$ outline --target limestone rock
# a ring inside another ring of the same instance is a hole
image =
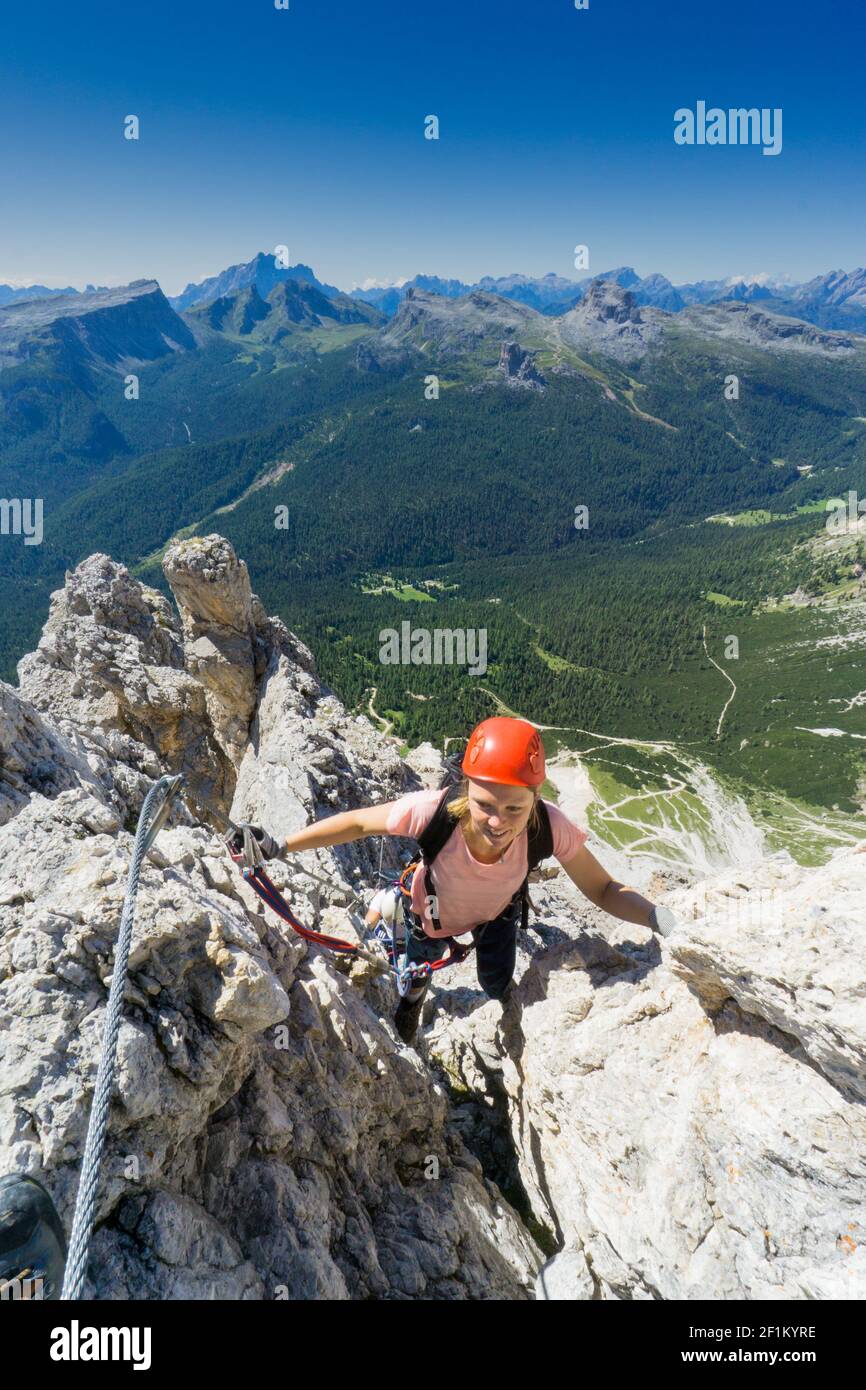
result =
[[[646,306],[639,306],[632,291],[610,281],[596,279],[590,283],[583,298],[559,320],[559,331],[563,341],[582,350],[596,351],[625,360],[642,357],[661,336],[664,327],[670,316],[661,310]]]
[[[545,379],[535,366],[534,355],[522,348],[518,342],[507,341],[502,344],[499,365],[499,369],[504,375],[509,384],[529,386],[542,391],[545,384]]]
[[[86,1296],[105,1298],[531,1299],[541,1254],[514,1211],[483,1173],[453,1124],[446,1093],[391,1027],[392,993],[379,977],[352,979],[342,961],[304,943],[263,907],[233,867],[217,835],[186,810],[161,831],[142,868]],[[134,814],[154,776],[181,769],[194,784],[210,775],[224,804],[279,831],[343,806],[381,801],[418,783],[365,718],[351,716],[317,679],[311,655],[277,620],[267,618],[228,542],[215,537],[170,549],[165,567],[181,602],[182,626],[166,601],[105,557],[89,557],[56,596],[38,652],[21,662],[22,692],[0,684],[0,1169],[34,1173],[50,1187],[68,1231],[71,1221],[132,847]],[[306,876],[307,858],[272,867],[302,919],[329,929],[346,917],[361,870],[373,878],[375,844],[317,853],[312,860],[323,884]]]
[[[540,1282],[538,1297],[624,1299],[793,1299],[866,1297],[866,1115],[862,1106],[866,854],[847,851],[819,871],[781,863],[766,866],[765,877],[778,889],[768,910],[764,884],[740,888],[739,913],[722,910],[729,882],[678,890],[665,899],[686,920],[690,898],[708,915],[693,925],[687,920],[665,941],[589,910],[569,921],[553,885],[537,887],[546,946],[521,952],[515,996],[504,1008],[474,990],[468,965],[426,1029],[427,1052],[462,1097],[498,1112],[513,1143],[511,1185],[522,1184],[533,1218],[562,1252]]]
[[[733,873],[671,896],[668,904],[684,917],[700,912],[700,921],[689,923],[685,937],[671,939],[672,968],[696,993],[709,1013],[732,998],[743,1012],[759,1017],[799,1041],[811,1060],[839,1091],[853,1099],[866,1100],[866,971],[860,968],[866,931],[866,847],[840,851],[824,866],[806,871],[793,866],[764,865],[745,887]]]
[[[51,796],[63,790],[75,787],[99,788],[99,783],[81,740],[73,732],[71,737],[65,737],[41,718],[33,706],[22,700],[16,691],[4,683],[0,683],[0,824],[4,824],[22,809],[34,792]]]
[[[36,651],[24,657],[18,665],[20,696],[50,719],[67,738],[92,751],[91,759],[111,785],[111,794],[124,819],[137,813],[150,782],[167,768],[192,774],[220,799],[233,772],[209,725],[204,688],[185,671],[180,626],[166,598],[132,579],[125,567],[98,553],[87,558],[67,576],[65,587],[52,595],[49,617]]]
[[[319,817],[440,782],[442,761],[424,744],[404,763],[364,716],[352,716],[318,679],[310,651],[262,608],[230,544],[217,535],[169,547],[164,567],[181,612],[105,556],[90,556],[55,595],[38,650],[20,663],[21,690],[0,684],[0,1171],[27,1171],[44,1179],[70,1226],[137,814],[154,777],[183,771],[187,798],[143,862],[87,1295],[106,1298],[375,1299],[862,1299],[866,1294],[866,846],[840,852],[819,870],[778,858],[689,887],[678,873],[656,877],[651,890],[676,911],[682,925],[664,941],[591,908],[561,873],[533,883],[534,929],[520,938],[515,990],[504,1005],[479,991],[472,959],[439,975],[425,1007],[419,1052],[401,1045],[391,1023],[391,982],[308,945],[268,912],[233,868],[204,803],[282,835]],[[347,937],[379,870],[396,868],[407,845],[365,840],[272,863],[272,877],[303,921]]]
[[[261,673],[266,660],[267,619],[257,599],[254,603],[246,564],[238,559],[230,543],[217,535],[180,541],[167,548],[162,568],[175,596],[183,625],[186,670],[205,688],[208,714],[217,740],[233,766],[239,765],[248,740],[249,726],[256,701],[256,675]]]
[[[425,741],[409,752],[404,761],[417,775],[425,788],[434,789],[439,787],[445,770],[445,764],[442,756],[436,748],[429,742]]]

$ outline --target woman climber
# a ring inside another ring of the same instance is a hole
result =
[[[546,771],[542,739],[533,725],[521,719],[492,716],[472,731],[461,766],[464,778],[458,787],[410,793],[394,801],[337,814],[289,836],[283,846],[257,827],[253,829],[265,857],[348,843],[369,836],[398,836],[418,840],[423,856],[411,876],[411,897],[405,892],[406,949],[413,965],[440,960],[452,938],[471,932],[476,952],[479,984],[490,998],[503,1000],[508,996],[516,961],[517,933],[524,910],[527,874],[541,859],[553,855],[586,898],[613,916],[667,934],[675,920],[665,908],[657,908],[636,890],[613,879],[584,845],[588,835],[554,804],[539,797]],[[401,998],[393,1020],[403,1042],[412,1042],[430,980],[429,971]],[[388,913],[387,889],[374,899],[367,920],[370,925]]]

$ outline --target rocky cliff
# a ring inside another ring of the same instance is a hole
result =
[[[555,873],[535,885],[539,924],[521,951],[516,996],[504,1007],[480,994],[470,963],[444,973],[417,1052],[402,1045],[390,1025],[390,985],[294,936],[259,905],[225,855],[210,808],[285,833],[334,810],[385,800],[437,777],[432,749],[404,764],[364,717],[352,717],[317,678],[310,651],[262,608],[232,547],[217,535],[173,544],[163,564],[177,607],[102,554],[82,562],[55,596],[38,650],[20,663],[18,690],[0,683],[0,1171],[29,1171],[47,1183],[69,1228],[98,1055],[113,952],[137,814],[155,776],[183,771],[188,795],[145,859],[87,1295],[106,1298],[621,1299],[864,1297],[865,1288],[866,853],[844,852],[819,871],[770,860],[760,881],[739,884],[735,875],[668,894],[684,925],[667,942],[601,915]],[[380,847],[374,840],[294,857],[273,871],[303,921],[351,936],[345,909],[376,874]],[[386,841],[382,864],[395,868],[402,846]]]
[[[21,301],[0,310],[0,367],[13,366],[49,352],[76,379],[83,370],[126,371],[176,352],[195,348],[195,339],[184,321],[174,312],[155,280],[139,280],[122,287]]]

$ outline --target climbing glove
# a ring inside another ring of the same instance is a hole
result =
[[[649,925],[652,930],[665,937],[669,937],[678,924],[678,920],[669,908],[653,906],[650,916]]]
[[[240,832],[247,828],[251,833],[264,859],[269,860],[282,856],[283,846],[265,830],[261,827],[244,822],[239,825]]]

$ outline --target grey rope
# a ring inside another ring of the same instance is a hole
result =
[[[87,1132],[61,1299],[66,1301],[79,1299],[84,1279],[94,1219],[98,1182],[114,1080],[118,1036],[121,1017],[134,919],[134,911],[142,862],[169,813],[171,801],[182,780],[179,776],[159,778],[149,790],[139,817],[116,948],[99,1064]]]

